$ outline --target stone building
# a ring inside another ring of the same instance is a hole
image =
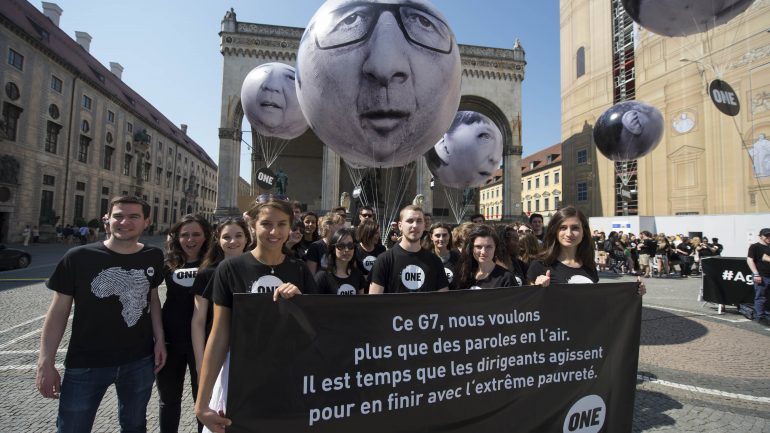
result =
[[[683,37],[666,37],[654,34],[635,24],[622,8],[620,0],[560,0],[561,44],[562,139],[564,184],[562,203],[577,205],[590,216],[719,214],[766,212],[770,209],[770,172],[763,164],[770,160],[770,98],[770,0],[756,0],[749,9],[726,24],[704,33]],[[664,116],[663,141],[648,155],[635,161],[615,163],[596,152],[592,139],[593,128],[599,116],[615,103],[632,98],[656,106]],[[717,78],[727,81],[735,91],[742,106],[735,118],[722,114],[711,100],[707,85]]]
[[[546,218],[551,216],[555,211],[561,207],[562,179],[562,168],[561,143],[558,143],[522,159],[522,199],[523,210],[528,216],[532,213],[540,213]]]
[[[54,224],[81,224],[105,215],[110,198],[124,194],[140,196],[152,205],[151,219],[157,231],[166,229],[185,213],[198,213],[212,218],[216,201],[217,166],[210,156],[188,135],[186,125],[177,126],[121,80],[123,67],[112,61],[109,70],[89,53],[90,35],[77,31],[75,41],[57,27],[62,11],[56,4],[43,2],[44,14],[24,0],[6,0],[0,3],[0,50],[6,58],[0,65],[2,120],[0,127],[0,242],[18,240],[25,225],[40,225],[42,237],[52,236]]]
[[[237,180],[240,167],[240,152],[244,130],[252,129],[244,119],[240,101],[240,89],[245,76],[258,65],[269,62],[280,62],[295,66],[299,42],[304,30],[300,28],[258,24],[238,21],[234,10],[229,10],[222,21],[220,36],[220,50],[223,56],[223,78],[219,157],[220,177],[218,188],[217,214],[228,215],[237,213]],[[521,112],[521,85],[525,72],[525,52],[517,40],[512,49],[505,49],[460,45],[462,68],[462,95],[459,109],[477,111],[492,119],[502,132],[504,142],[503,163],[505,175],[503,179],[504,215],[518,214],[516,204],[520,210]],[[312,131],[308,130],[305,134],[289,142],[272,167],[283,169],[290,177],[287,195],[306,204],[311,210],[328,210],[338,205],[338,199],[345,191],[351,195],[356,186],[351,179],[358,175],[332,150],[322,144]],[[380,193],[377,208],[400,200],[394,191],[402,190],[401,204],[411,203],[417,193],[425,197],[424,207],[432,212],[437,220],[450,220],[450,207],[442,186],[438,185],[431,189],[431,177],[423,158],[405,167],[367,174],[370,188],[373,183]],[[257,145],[252,148],[252,180],[255,195],[261,193],[253,177],[258,169],[266,165]],[[248,131],[252,143],[258,143],[260,137]]]
[[[486,221],[498,221],[502,219],[503,215],[503,200],[502,187],[503,173],[502,169],[497,169],[491,178],[487,180],[484,186],[479,188],[479,213],[484,215]]]

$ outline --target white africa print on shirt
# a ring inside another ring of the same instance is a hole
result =
[[[403,285],[409,290],[415,291],[420,289],[424,283],[425,279],[425,272],[419,266],[415,265],[407,265],[401,272],[401,280]]]
[[[282,280],[277,277],[273,275],[264,275],[251,285],[251,293],[268,294],[272,294],[279,286],[283,284]]]
[[[117,296],[122,305],[122,316],[127,326],[132,327],[138,322],[142,315],[143,310],[148,306],[148,301],[147,296],[150,286],[150,282],[146,276],[145,270],[139,269],[134,269],[126,270],[119,267],[112,267],[102,271],[91,281],[91,289],[93,294],[100,298],[104,298],[112,296]]]
[[[193,286],[194,281],[197,274],[198,268],[184,268],[182,269],[178,269],[173,272],[172,278],[173,282],[181,286],[189,288]]]

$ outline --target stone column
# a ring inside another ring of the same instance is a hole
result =
[[[322,184],[322,197],[321,204],[323,209],[328,211],[339,206],[340,192],[340,156],[327,146],[324,146],[323,155]]]
[[[433,191],[430,187],[430,181],[432,176],[429,170],[424,157],[420,156],[416,161],[415,172],[416,194],[422,194],[425,199],[423,207],[425,212],[433,213]]]
[[[219,128],[219,135],[220,142],[219,153],[219,159],[217,181],[217,207],[214,214],[218,217],[240,216],[241,213],[238,208],[237,199],[238,182],[240,169],[240,157],[241,131],[234,128]]]
[[[520,113],[516,113],[516,118],[511,120],[511,125],[512,137],[510,137],[511,146],[504,146],[503,159],[503,218],[518,217],[522,213],[521,196],[521,158],[522,154]]]

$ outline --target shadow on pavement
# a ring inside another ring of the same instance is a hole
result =
[[[14,289],[27,286],[31,286],[37,284],[43,283],[47,280],[41,278],[25,279],[3,278],[0,275],[0,292],[7,290]]]
[[[705,335],[709,331],[706,327],[684,316],[678,315],[663,311],[642,307],[642,324],[640,340],[640,345],[658,345],[681,344],[695,340]],[[700,315],[693,313],[693,317],[699,317]]]
[[[672,426],[676,424],[676,420],[665,413],[666,411],[683,408],[682,404],[668,396],[659,392],[643,390],[636,390],[634,409],[633,431],[637,432],[649,430],[657,427]]]

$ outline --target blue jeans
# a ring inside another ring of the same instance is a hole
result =
[[[767,291],[770,284],[770,277],[764,277],[763,275],[761,284],[754,284],[755,292],[754,306],[755,316],[755,320],[763,319],[769,319],[766,309]]]
[[[154,378],[154,357],[150,356],[120,366],[100,368],[66,368],[64,374],[59,401],[59,411],[57,421],[58,433],[86,433],[91,432],[98,407],[108,387],[114,383],[117,391],[120,429],[121,433],[146,433],[146,410],[151,394]]]

